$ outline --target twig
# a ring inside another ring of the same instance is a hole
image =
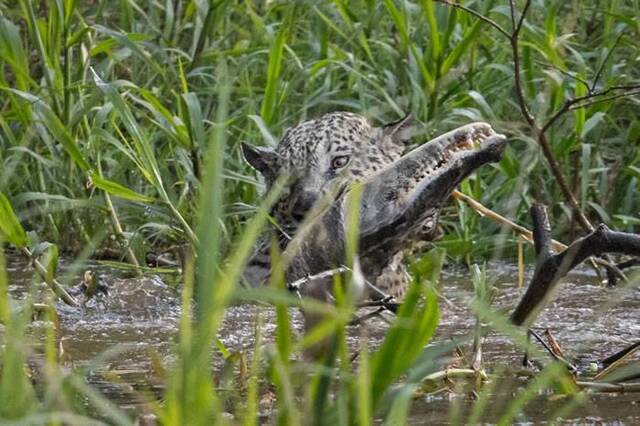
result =
[[[78,307],[79,305],[77,301],[70,295],[68,293],[60,283],[54,278],[49,279],[47,271],[44,265],[36,258],[33,255],[29,249],[25,247],[21,249],[23,253],[31,260],[38,274],[51,289],[56,295],[60,299],[67,304],[74,307]]]
[[[559,110],[555,112],[542,128],[540,132],[544,133],[563,115],[568,112],[576,109],[583,108],[592,104],[582,103],[584,102],[607,95],[613,92],[623,90],[627,92],[619,94],[614,97],[606,98],[608,100],[615,99],[620,97],[629,96],[636,94],[635,89],[640,89],[640,84],[635,85],[620,85],[612,86],[601,91],[595,92],[591,91],[589,94],[567,100]]]
[[[604,367],[604,369],[597,374],[593,379],[595,380],[599,380],[607,375],[617,368],[626,360],[632,355],[640,349],[640,342],[637,342],[608,357],[601,362]]]
[[[349,322],[349,325],[352,326],[358,325],[367,320],[374,317],[381,316],[379,315],[387,309],[383,306],[378,309],[374,311],[368,313],[362,316],[355,318]]]
[[[437,2],[445,4],[450,6],[464,11],[470,14],[487,23],[493,27],[501,33],[508,38],[511,38],[511,34],[503,28],[495,21],[483,15],[478,12],[463,5],[450,0],[434,0]]]
[[[520,225],[492,210],[488,208],[476,200],[454,189],[452,196],[461,201],[466,203],[482,216],[487,218],[500,225],[508,227],[517,232],[527,243],[533,243],[534,240],[532,231]],[[607,260],[599,258],[591,258],[592,267],[597,270],[597,264],[606,269],[608,278],[607,279],[611,286],[614,286],[618,278],[625,280],[627,279],[620,271],[619,265],[616,265]],[[563,243],[553,239],[551,241],[551,247],[558,252],[565,250],[568,246]]]
[[[520,16],[516,21],[514,0],[510,0],[510,9],[513,32],[508,36],[510,41],[514,63],[514,82],[517,101],[522,114],[534,134],[540,146],[552,172],[560,187],[563,194],[575,212],[578,221],[583,228],[588,231],[592,231],[593,227],[581,210],[576,198],[573,194],[566,181],[543,130],[538,125],[535,118],[531,113],[527,104],[522,87],[519,48],[519,35],[522,28],[526,14],[532,1],[527,0]],[[461,9],[475,16],[480,14],[467,8],[459,7],[455,4],[445,0],[443,3]],[[482,17],[485,22],[490,18]]]
[[[596,99],[592,99],[589,101],[578,105],[574,105],[569,109],[572,111],[590,106],[600,103],[611,101],[619,98],[628,97],[640,94],[640,90],[635,90],[629,92],[617,94],[606,98]],[[640,88],[640,84],[636,87]]]
[[[124,231],[121,224],[114,206],[111,199],[110,195],[104,190],[104,195],[107,206],[108,211],[109,211],[114,231],[120,243],[124,245],[125,254],[129,262],[136,267],[141,267],[128,241],[124,235]]]
[[[595,75],[590,91],[591,92],[595,91],[595,86],[596,88],[597,83],[600,78],[606,64],[610,58],[613,52],[616,48],[625,31],[623,29],[620,33],[614,42],[613,46],[611,48],[608,52],[605,58],[599,67]]]
[[[361,308],[374,307],[383,307],[386,309],[395,313],[399,308],[400,304],[394,301],[394,297],[388,296],[387,298],[378,300],[371,300],[360,303],[356,306],[359,310]]]
[[[477,371],[472,369],[452,368],[447,369],[436,372],[424,377],[423,381],[439,381],[444,379],[459,378],[474,378],[480,376],[482,380],[488,380],[487,374],[482,370]]]
[[[528,329],[528,334],[534,337],[545,349],[551,356],[555,360],[560,362],[564,364],[571,372],[575,372],[577,369],[575,366],[563,357],[555,353],[555,352],[542,338],[539,334],[532,329]]]
[[[634,267],[635,266],[640,266],[640,258],[635,258],[619,263],[615,265],[617,269],[621,271],[625,269]],[[617,276],[611,270],[607,269],[607,282],[609,287],[615,287],[617,283]]]
[[[576,384],[581,387],[584,388],[599,392],[615,392],[617,393],[640,392],[640,383],[612,383],[600,382],[580,381],[576,381]]]
[[[327,278],[346,272],[349,270],[348,268],[343,266],[331,270],[327,270],[317,274],[313,275],[309,275],[286,285],[289,290],[298,292],[301,288],[309,283],[317,280],[321,280]]]
[[[516,95],[518,99],[518,104],[525,119],[532,128],[536,127],[535,119],[529,110],[528,106],[524,97],[524,93],[522,89],[520,66],[519,43],[519,34],[522,27],[522,24],[531,0],[527,0],[519,21],[516,25],[515,14],[515,8],[514,1],[510,0],[510,7],[513,31],[510,37],[510,40],[514,62],[514,82],[516,90]]]
[[[459,200],[464,202],[474,209],[480,215],[487,218],[500,225],[506,226],[515,231],[522,236],[524,240],[532,244],[534,240],[532,231],[523,226],[520,225],[492,210],[488,208],[476,200],[454,189],[452,196]],[[551,245],[554,250],[559,251],[565,250],[568,246],[556,240],[551,240]]]
[[[594,228],[583,212],[575,196],[566,181],[546,136],[546,132],[557,119],[568,111],[597,103],[635,94],[631,93],[621,94],[609,98],[577,105],[579,101],[603,95],[606,91],[617,90],[615,86],[597,94],[591,93],[586,96],[570,100],[557,112],[552,116],[542,128],[537,124],[536,119],[530,112],[522,87],[519,47],[519,36],[523,26],[526,15],[531,4],[531,0],[527,0],[518,19],[516,19],[516,8],[514,0],[509,0],[512,29],[511,34],[494,21],[474,10],[448,0],[438,0],[439,2],[464,11],[488,23],[502,34],[508,37],[511,45],[514,64],[514,83],[518,105],[524,118],[529,125],[539,144],[554,176],[564,196],[569,203],[581,227],[586,231],[591,232]],[[611,53],[610,51],[605,60],[596,74],[594,81],[589,91],[592,92]],[[614,271],[617,275],[620,271]]]
[[[550,245],[551,237],[551,228],[545,206],[538,204],[531,205],[531,213],[533,225],[533,231],[535,251],[538,265],[540,264],[548,259],[552,254]]]

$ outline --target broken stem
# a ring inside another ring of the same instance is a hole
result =
[[[534,238],[532,231],[525,227],[520,225],[492,210],[488,208],[473,198],[454,189],[452,196],[457,199],[466,203],[480,215],[487,218],[500,225],[508,227],[518,233],[524,241],[533,244]],[[594,257],[591,261],[593,268],[597,270],[597,265],[603,266],[607,269],[609,282],[622,276],[617,271],[629,267],[625,262],[624,267],[614,264],[606,260]],[[567,245],[554,239],[550,240],[551,247],[554,251],[559,252],[567,249]],[[621,278],[625,279],[624,274]]]
[[[480,215],[487,218],[500,225],[505,226],[517,232],[526,241],[530,243],[534,242],[532,231],[520,225],[492,210],[488,208],[473,198],[454,189],[452,196],[457,199],[466,203]],[[556,240],[551,240],[551,243],[554,250],[559,251],[565,250],[568,246]]]
[[[55,293],[57,297],[67,304],[71,306],[75,307],[79,306],[78,302],[70,295],[68,293],[60,283],[54,278],[49,279],[47,271],[45,267],[38,259],[34,257],[32,253],[27,247],[21,249],[23,253],[31,260],[38,274],[51,289]]]

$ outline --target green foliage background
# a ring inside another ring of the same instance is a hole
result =
[[[231,302],[242,265],[266,218],[270,200],[262,200],[260,182],[240,157],[240,142],[273,145],[286,127],[328,111],[348,110],[367,115],[380,124],[413,112],[424,129],[416,144],[461,124],[483,119],[511,138],[505,157],[497,166],[486,167],[463,184],[461,190],[510,218],[526,224],[526,211],[534,198],[551,206],[555,234],[568,239],[575,230],[570,212],[515,98],[511,40],[477,17],[436,1],[241,2],[192,0],[140,1],[0,0],[0,236],[20,249],[29,245],[24,228],[68,251],[115,249],[124,260],[144,264],[146,254],[181,245],[199,245],[199,259],[185,264],[180,335],[163,402],[152,408],[165,424],[209,424],[228,408],[247,424],[254,424],[264,380],[276,390],[279,423],[298,423],[306,411],[328,423],[369,423],[374,413],[394,425],[406,421],[411,397],[423,378],[437,369],[436,356],[451,347],[423,349],[438,322],[438,312],[431,286],[416,284],[381,347],[369,357],[364,350],[357,371],[351,372],[344,331],[354,309],[349,303],[314,307],[329,318],[320,331],[294,343],[286,308],[299,302],[285,292],[272,289],[254,297],[277,304],[277,348],[263,352],[259,334],[246,386],[234,390],[232,399],[215,389],[210,366],[211,347],[225,307]],[[640,3],[636,1],[533,1],[520,34],[521,76],[527,104],[541,126],[570,99],[618,86],[627,86],[563,116],[548,130],[552,148],[587,217],[622,231],[639,229],[640,125],[638,118],[640,71]],[[44,383],[37,396],[24,369],[27,354],[22,337],[30,312],[14,312],[9,305],[7,272],[0,249],[0,320],[4,325],[4,344],[0,351],[0,417],[34,422],[90,422],[76,403],[79,393],[110,423],[127,424],[132,420],[83,382],[86,370],[68,374],[58,367],[55,329],[47,329]],[[448,232],[441,244],[452,256],[503,256],[513,237],[495,238],[498,229],[461,204],[447,207],[443,221]],[[511,406],[501,421],[507,425],[538,389],[554,383],[568,395],[577,392],[557,364],[551,364]],[[291,364],[290,355],[331,335],[338,335],[327,363],[300,372]],[[467,1],[463,4],[510,32],[512,23],[508,1]],[[474,312],[520,343],[522,334],[479,301]],[[439,271],[442,256],[432,250],[419,267]],[[58,250],[51,249],[44,270],[53,279]],[[198,317],[191,319],[192,295],[198,303]]]
[[[499,212],[526,223],[526,210],[534,198],[551,205],[556,233],[568,232],[571,214],[516,104],[510,41],[486,23],[464,12],[437,2],[353,1],[314,2],[152,1],[18,1],[0,1],[0,190],[8,195],[23,224],[67,250],[77,249],[113,222],[105,192],[113,196],[113,206],[127,239],[140,259],[145,251],[192,240],[203,158],[215,127],[225,124],[224,173],[225,238],[229,241],[259,200],[259,182],[240,156],[239,143],[274,144],[287,126],[331,110],[349,110],[367,115],[376,123],[385,123],[413,111],[425,132],[416,143],[470,121],[485,120],[512,139],[503,162],[465,183],[463,190]],[[570,98],[617,85],[637,85],[640,78],[638,2],[533,1],[521,35],[522,76],[525,95],[534,115],[543,123]],[[587,216],[621,230],[638,229],[640,161],[638,95],[595,104],[567,114],[549,130],[552,147]],[[461,207],[448,216],[449,232],[445,241],[453,254],[490,251],[496,229]],[[467,2],[467,6],[510,28],[509,7],[505,1]],[[230,76],[228,116],[224,124],[215,120],[222,63]]]

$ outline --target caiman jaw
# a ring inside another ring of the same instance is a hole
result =
[[[473,123],[454,130],[428,143],[425,147],[432,159],[430,165],[421,177],[417,190],[432,199],[431,206],[437,207],[448,198],[450,194],[458,185],[464,179],[484,164],[499,161],[506,144],[506,139],[504,135],[498,134],[486,123]]]
[[[432,159],[424,176],[424,181],[437,176],[442,169],[459,166],[456,162],[466,160],[485,151],[490,155],[492,151],[499,156],[492,161],[498,161],[504,144],[504,136],[494,132],[490,125],[481,122],[469,124],[449,132],[428,143],[427,149]]]
[[[435,227],[440,207],[460,182],[484,164],[499,161],[506,145],[506,138],[502,135],[496,134],[487,123],[473,123],[451,131],[413,150],[366,183],[362,199],[361,238],[360,245],[362,252],[370,255],[373,264],[380,261],[389,253],[394,253],[403,246],[405,239],[411,236],[415,229],[432,219],[431,226]]]

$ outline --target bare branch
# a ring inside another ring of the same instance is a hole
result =
[[[524,7],[520,17],[517,25],[514,29],[514,33],[513,33],[512,37],[517,37],[521,29],[526,15],[529,8],[531,4],[531,0],[527,0]],[[513,13],[513,1],[511,1],[512,11],[512,15]]]
[[[534,129],[536,128],[535,117],[530,112],[526,101],[524,97],[524,93],[522,88],[519,49],[519,33],[521,28],[529,6],[530,0],[527,1],[517,24],[515,18],[515,9],[514,0],[510,0],[510,8],[513,28],[513,32],[510,38],[514,63],[514,79],[516,94],[521,111],[528,124]]]
[[[546,260],[550,256],[552,255],[551,246],[551,229],[545,205],[535,204],[531,208],[532,212],[534,245],[538,262]]]
[[[75,307],[78,307],[79,305],[75,298],[71,296],[61,284],[54,278],[49,277],[46,267],[35,257],[27,247],[21,249],[24,254],[31,260],[38,274],[53,291],[58,298],[68,305]]]
[[[484,15],[474,10],[463,5],[450,0],[433,0],[439,3],[442,3],[455,8],[463,11],[472,15],[485,22],[493,27],[506,37],[510,39],[511,38],[511,34],[501,27],[498,23]]]
[[[287,287],[289,290],[298,292],[302,287],[310,283],[332,277],[336,275],[341,274],[350,270],[346,267],[340,267],[333,269],[324,271],[314,275],[309,275],[287,284]]]
[[[606,56],[595,75],[592,85],[589,92],[594,92],[598,81],[603,71],[606,64],[610,58],[613,52],[616,48],[620,40],[624,34],[624,29],[618,36],[615,41],[613,45],[609,51]]]
[[[544,133],[563,115],[568,112],[573,110],[586,107],[597,103],[634,95],[639,93],[637,89],[640,89],[640,84],[635,84],[633,85],[620,85],[612,86],[606,89],[575,98],[567,100],[563,105],[547,122],[542,128],[541,132]],[[598,99],[597,102],[587,102],[620,90],[624,90],[626,93],[620,93],[613,96],[602,99]]]
[[[570,109],[571,111],[587,107],[596,104],[611,101],[619,98],[628,97],[640,94],[640,90],[622,93],[608,97],[599,99],[593,99],[583,103],[576,105],[571,106]]]
[[[495,223],[510,228],[516,232],[526,241],[532,244],[534,240],[532,231],[493,211],[471,197],[456,190],[454,190],[451,195],[457,199],[466,203],[480,215],[489,219]],[[566,249],[568,246],[556,240],[552,240],[551,245],[555,251],[561,251]]]

